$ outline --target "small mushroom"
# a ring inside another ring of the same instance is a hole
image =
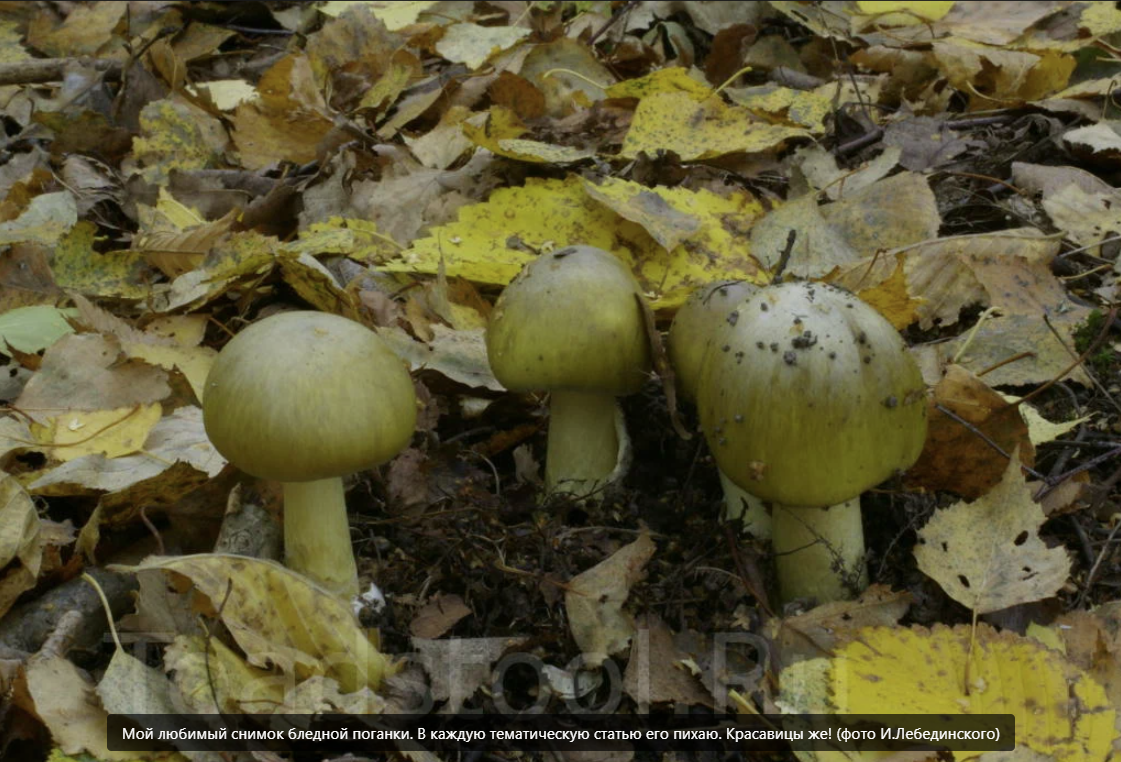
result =
[[[925,386],[918,368],[897,331],[871,307],[845,291],[828,285],[793,282],[761,289],[738,307],[742,317],[735,326],[725,325],[715,339],[745,350],[760,341],[790,347],[796,362],[786,362],[783,354],[755,353],[751,363],[737,364],[722,353],[707,354],[698,386],[700,418],[707,433],[715,423],[742,415],[751,425],[725,428],[720,447],[708,436],[718,464],[731,480],[755,496],[773,502],[772,533],[781,595],[785,601],[808,596],[823,601],[849,598],[865,584],[864,547],[859,494],[913,464],[923,448],[926,430]],[[791,341],[808,330],[819,339],[813,346],[797,346]],[[893,406],[882,403],[891,397],[899,403]],[[792,318],[800,317],[798,328],[792,328]]]
[[[740,304],[759,288],[745,281],[724,280],[712,283],[697,289],[676,313],[668,335],[667,354],[675,372],[678,390],[685,399],[696,402],[699,379],[705,358],[713,346],[713,337],[725,325],[734,328],[741,320]],[[744,532],[763,539],[769,539],[771,535],[771,518],[763,501],[738,486],[728,478],[722,469],[718,469],[725,499],[724,516],[727,521],[739,521]],[[730,420],[738,425],[747,423],[744,414],[734,414]],[[725,426],[716,426],[713,433],[720,433]],[[741,350],[736,359],[738,365],[744,356]],[[765,344],[757,342],[757,348],[764,348]],[[755,358],[746,358],[744,362],[753,362]]]
[[[245,328],[222,349],[211,368],[205,385],[204,424],[212,444],[235,466],[253,476],[283,483],[285,504],[284,535],[286,565],[342,596],[353,596],[358,590],[357,571],[351,543],[341,476],[387,461],[408,443],[415,429],[416,397],[407,368],[382,339],[362,325],[342,317],[321,312],[299,311],[273,315]]]
[[[517,392],[547,391],[551,393],[545,477],[548,491],[587,497],[623,472],[628,444],[616,398],[639,390],[651,367],[650,349],[641,307],[641,289],[628,267],[613,254],[588,246],[574,246],[537,257],[505,288],[489,318],[486,339],[489,362],[495,376],[507,389]]]

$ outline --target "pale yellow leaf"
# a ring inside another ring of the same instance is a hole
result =
[[[161,417],[161,407],[159,403],[86,412],[76,410],[50,417],[45,424],[32,423],[32,433],[42,449],[53,459],[64,462],[87,455],[98,454],[114,457],[132,454],[140,450],[152,429]]]
[[[379,652],[360,627],[346,602],[300,575],[272,561],[216,554],[202,554],[168,558],[150,558],[134,569],[160,569],[184,575],[207,597],[251,663],[260,666],[271,664],[301,680],[318,674],[334,678],[347,694],[368,686],[376,689],[381,680],[395,669],[389,659]]]
[[[972,503],[960,502],[935,514],[919,533],[920,542],[914,552],[919,568],[938,583],[951,598],[979,613],[986,613],[1053,596],[1066,582],[1071,569],[1069,557],[1063,547],[1049,548],[1037,534],[1045,519],[1042,510],[1033,500],[1022,473],[1018,457],[1013,457],[1001,482],[990,492]]]
[[[621,548],[603,561],[570,580],[565,595],[565,605],[571,631],[574,639],[583,652],[585,665],[592,667],[597,666],[610,656],[626,648],[629,644],[635,630],[633,617],[623,609],[632,586],[644,576],[645,566],[657,548],[647,533],[643,533],[634,542]]]

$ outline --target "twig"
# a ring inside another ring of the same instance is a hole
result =
[[[629,0],[625,6],[616,13],[596,32],[592,35],[587,44],[591,46],[619,20],[629,12],[632,8],[638,4],[638,0]]]
[[[874,143],[882,138],[884,131],[880,128],[876,128],[860,137],[838,146],[835,150],[835,154],[839,155],[843,155],[854,152]]]
[[[1079,357],[1074,349],[1070,347],[1066,341],[1052,324],[1048,316],[1044,314],[1044,323],[1056,339],[1071,356],[1081,363],[1084,359]],[[1121,411],[1121,406],[1114,400],[1112,396],[1104,386],[1089,369],[1084,369],[1085,373],[1090,379],[1093,384],[1111,404],[1116,410]],[[1105,330],[1108,331],[1111,321],[1106,321]]]
[[[13,85],[40,84],[62,80],[70,67],[85,67],[104,72],[110,76],[119,76],[123,63],[117,60],[101,58],[74,57],[76,58],[59,58],[37,59],[0,64],[0,85]]]
[[[1082,607],[1091,590],[1094,580],[1103,560],[1108,553],[1113,542],[1121,529],[1121,521],[1118,521],[1109,534],[1088,573],[1082,590],[1079,595],[1077,603],[1078,608]],[[1119,468],[1100,486],[1103,488],[1101,494],[1104,494],[1121,479],[1121,468]]]
[[[1110,311],[1098,336],[1092,341],[1083,354],[1079,357],[1057,376],[1046,382],[1011,405],[1017,406],[1033,398],[1060,381],[1076,367],[1084,362],[1084,360],[1097,350],[1108,334],[1118,311],[1118,307],[1114,307]]]
[[[941,404],[935,404],[936,409],[961,425],[978,437],[994,450],[1005,458],[1011,460],[1011,455],[1005,451],[1002,447],[977,427],[959,416]],[[1050,478],[1021,462],[1021,468],[1027,472],[1033,477],[1050,485]]]
[[[777,284],[783,281],[782,275],[789,263],[791,257],[797,234],[796,229],[789,229],[786,243],[771,279],[771,284]]]

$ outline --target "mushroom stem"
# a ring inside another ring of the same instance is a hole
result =
[[[785,602],[796,598],[813,597],[820,603],[849,599],[867,584],[864,557],[865,550],[859,496],[850,500],[824,508],[773,505],[772,529],[781,599]]]
[[[619,458],[619,441],[616,429],[616,401],[614,395],[586,392],[554,391],[551,396],[546,466],[546,485],[550,493],[563,492],[582,496],[589,495],[610,476],[615,469]]]
[[[357,570],[350,537],[342,478],[335,477],[315,481],[283,483],[285,507],[284,527],[285,563],[288,567],[314,580],[329,590],[345,598],[351,598],[358,593]]]
[[[723,488],[725,502],[724,515],[725,521],[740,522],[741,533],[761,539],[770,539],[772,535],[772,519],[761,499],[750,494],[735,484],[723,471],[719,470],[720,481]]]

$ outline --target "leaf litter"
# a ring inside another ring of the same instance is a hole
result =
[[[0,613],[36,599],[101,558],[144,572],[130,617],[161,629],[164,645],[148,665],[105,647],[91,680],[56,643],[6,661],[0,682],[20,727],[46,727],[49,744],[20,741],[35,754],[113,756],[100,736],[106,712],[161,694],[193,711],[392,711],[425,684],[446,712],[489,705],[494,666],[511,654],[538,659],[551,706],[602,694],[607,662],[621,669],[630,708],[673,705],[929,711],[1011,711],[1022,724],[1025,753],[1056,759],[1102,759],[1117,730],[1117,461],[1121,383],[1116,333],[1118,128],[1109,111],[1111,42],[1121,23],[1113,4],[873,3],[771,3],[263,3],[243,18],[224,5],[201,16],[175,4],[18,5],[0,20],[0,96],[9,138],[0,181]],[[719,524],[720,478],[704,448],[678,437],[656,381],[623,402],[633,447],[631,476],[597,503],[538,502],[547,425],[541,396],[507,394],[490,371],[483,332],[492,302],[528,261],[578,243],[608,250],[633,270],[662,330],[694,289],[721,278],[767,284],[775,275],[831,282],[857,293],[904,333],[929,385],[931,431],[917,466],[864,497],[872,586],[860,599],[776,612],[768,598],[770,546],[734,536]],[[337,313],[377,329],[413,371],[422,404],[420,433],[397,461],[347,482],[359,569],[383,602],[357,614],[272,561],[210,553],[233,486],[261,497],[257,521],[279,524],[278,490],[236,473],[210,445],[201,420],[206,374],[220,347],[252,321],[292,307]],[[776,658],[734,648],[735,671],[755,675],[746,693],[735,693],[712,656],[717,634],[756,637]],[[1047,700],[1017,674],[1043,674],[1077,699],[1078,712]],[[916,652],[948,667],[936,675],[913,670]],[[25,66],[48,59],[65,61],[43,75]],[[226,635],[202,634],[198,622],[223,623]],[[419,668],[392,659],[415,649]]]

